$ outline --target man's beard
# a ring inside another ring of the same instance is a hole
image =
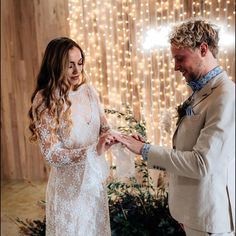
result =
[[[189,75],[187,79],[186,77],[186,80],[188,83],[192,81],[196,81],[200,79],[202,77],[193,73],[189,73],[191,74],[187,74]]]

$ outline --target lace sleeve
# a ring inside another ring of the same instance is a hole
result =
[[[109,125],[105,116],[105,114],[102,116],[100,116],[100,122],[101,120],[100,129],[100,134],[104,133],[111,129],[110,125]]]
[[[96,90],[91,86],[90,85],[91,92],[92,90],[93,97],[95,97],[96,103],[97,101],[99,111],[100,119],[100,134],[104,133],[109,130],[111,129],[110,125],[109,125],[107,120],[105,114],[103,106],[100,102],[98,94]]]
[[[75,149],[71,149],[65,148],[63,143],[56,131],[55,129],[54,120],[50,114],[46,111],[45,111],[41,118],[40,122],[36,122],[36,128],[39,139],[39,145],[42,153],[47,162],[52,166],[57,167],[62,167],[67,165],[71,165],[75,163],[79,163],[83,161],[85,159],[88,149],[95,151],[95,145],[92,145],[87,147]],[[33,110],[34,108],[35,107],[33,103]],[[35,104],[37,103],[36,101]]]

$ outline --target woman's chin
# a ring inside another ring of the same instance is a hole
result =
[[[71,85],[74,86],[79,85],[81,82],[80,78],[76,79],[71,79],[69,80]]]

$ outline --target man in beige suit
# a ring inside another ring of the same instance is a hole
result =
[[[136,154],[141,154],[144,160],[146,160],[149,168],[160,169],[164,169],[170,174],[169,185],[169,206],[172,216],[179,222],[183,224],[187,236],[205,236],[209,235],[224,236],[234,235],[235,227],[235,139],[235,85],[228,77],[225,71],[220,68],[217,61],[218,45],[218,32],[215,26],[203,20],[191,20],[176,27],[170,36],[171,51],[175,64],[175,70],[181,72],[185,78],[188,85],[192,88],[193,92],[191,96],[178,108],[179,117],[173,139],[173,148],[171,149],[155,145],[146,144],[134,137],[126,136],[119,140],[128,148]]]

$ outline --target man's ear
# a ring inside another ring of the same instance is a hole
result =
[[[206,43],[202,43],[200,46],[200,51],[202,56],[205,56],[208,50],[208,44]]]

